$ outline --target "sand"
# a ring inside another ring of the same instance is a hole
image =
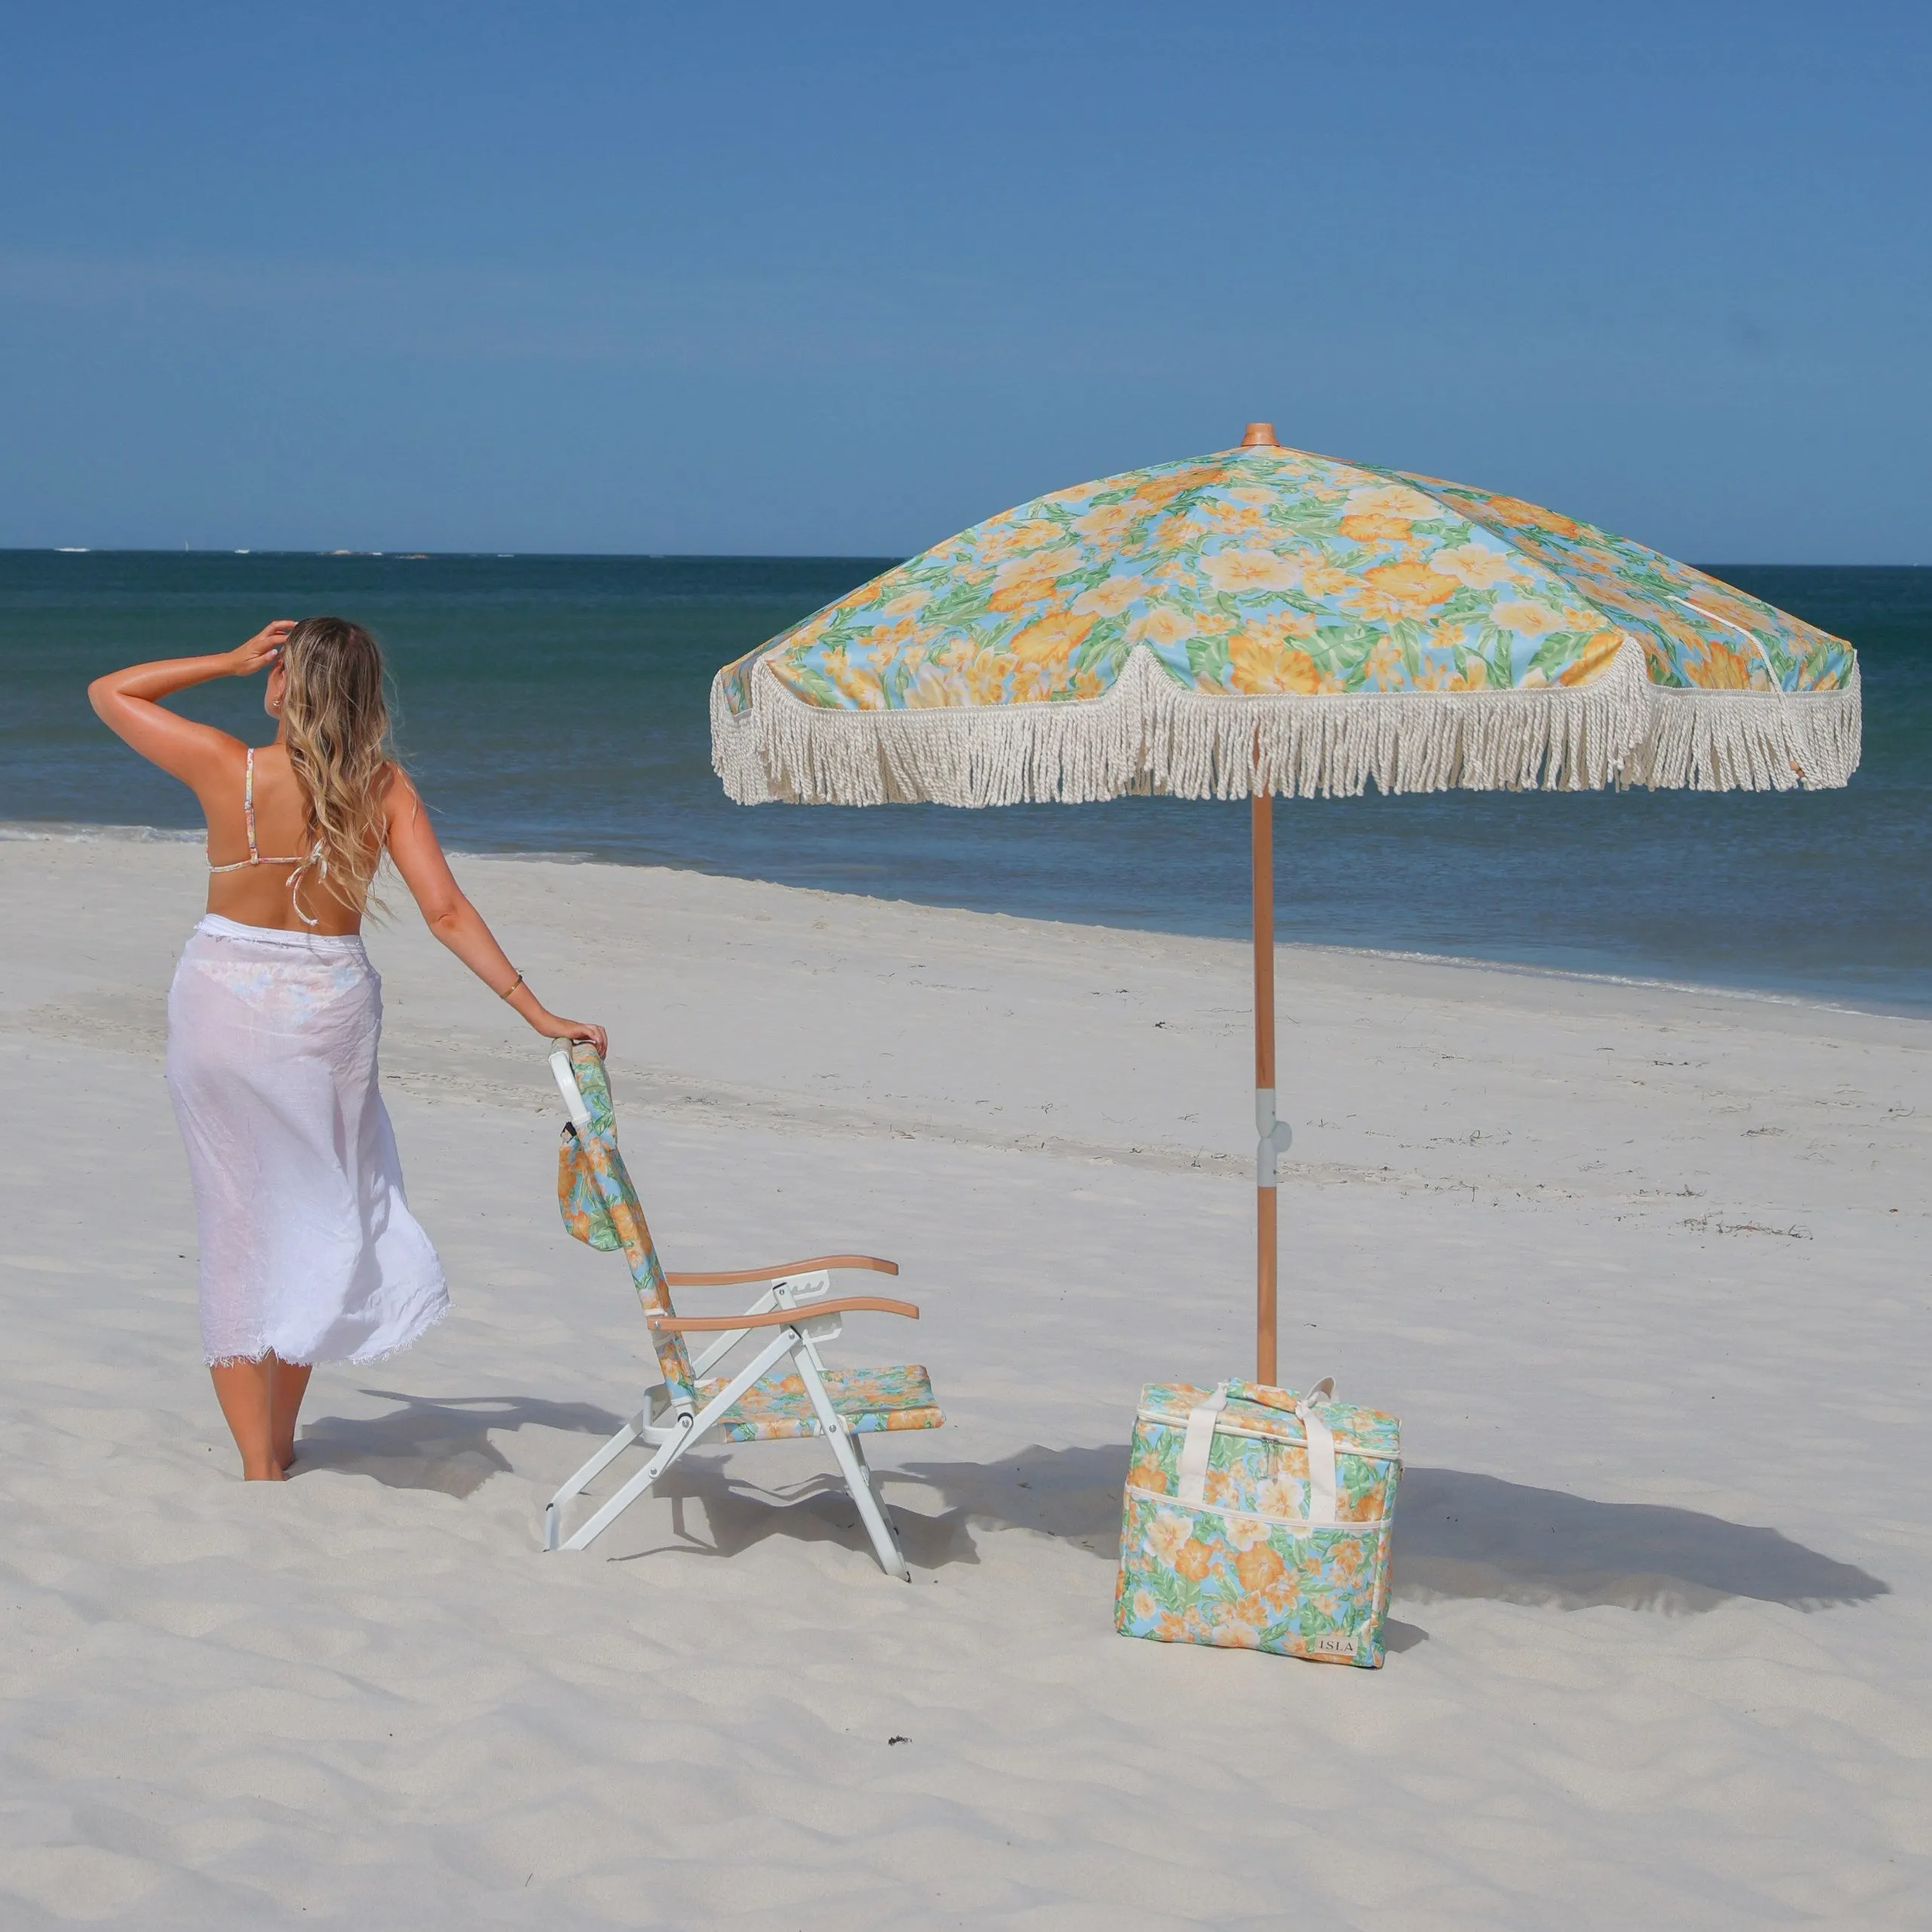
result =
[[[192,1213],[161,1076],[163,990],[201,890],[192,846],[104,839],[0,841],[0,1272],[5,1718],[0,1922],[182,1927],[1365,1927],[1897,1926],[1932,1923],[1932,1477],[1926,1267],[1932,1024],[1727,996],[1302,950],[1281,954],[1284,1380],[1317,1376],[1405,1421],[1392,1656],[1380,1674],[1121,1640],[1109,1624],[1119,1480],[1139,1384],[1247,1372],[1253,1343],[1247,985],[1241,947],[949,913],[660,871],[468,858],[459,872],[543,998],[608,1024],[626,1150],[670,1266],[730,1266],[850,1244],[896,1256],[923,1320],[855,1320],[836,1358],[927,1363],[951,1424],[877,1451],[916,1580],[884,1576],[813,1445],[704,1451],[584,1555],[539,1553],[542,1503],[647,1382],[646,1336],[621,1264],[567,1241],[552,1202],[557,1109],[539,1044],[401,912],[371,941],[389,993],[386,1079],[415,1204],[450,1273],[452,1319],[398,1359],[316,1375],[295,1480],[243,1486],[198,1358]]]

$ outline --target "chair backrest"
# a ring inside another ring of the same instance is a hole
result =
[[[566,1128],[560,1155],[559,1202],[566,1228],[575,1238],[597,1248],[621,1250],[628,1264],[638,1297],[647,1313],[675,1313],[671,1297],[643,1213],[618,1146],[609,1082],[603,1062],[594,1048],[580,1042],[569,1048],[569,1064],[588,1118]],[[693,1399],[695,1380],[682,1336],[674,1332],[652,1329],[661,1375],[673,1399]]]

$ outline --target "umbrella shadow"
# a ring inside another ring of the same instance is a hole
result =
[[[1869,1601],[1889,1593],[1890,1586],[1859,1567],[1814,1550],[1776,1531],[1675,1506],[1608,1503],[1458,1470],[1412,1467],[1403,1470],[1398,1491],[1393,1589],[1396,1598],[1415,1602],[1473,1598],[1569,1610],[1606,1606],[1682,1614],[1708,1612],[1725,1601],[1744,1598],[1809,1612]]]
[[[1776,1531],[1675,1506],[1610,1503],[1459,1470],[1412,1467],[1404,1470],[1399,1487],[1392,1587],[1396,1598],[1416,1603],[1470,1598],[1567,1610],[1602,1606],[1678,1613],[1701,1613],[1740,1598],[1808,1611],[1871,1601],[1890,1592],[1885,1581]],[[951,1518],[1031,1531],[1072,1544],[1109,1562],[1116,1560],[1127,1445],[1050,1450],[1034,1446],[997,1463],[908,1463],[895,1473],[936,1491]],[[1426,1634],[1406,1625],[1390,1647],[1408,1648]]]
[[[1604,1607],[1699,1614],[1740,1598],[1808,1611],[1869,1601],[1891,1592],[1885,1581],[1766,1528],[1670,1506],[1610,1503],[1457,1470],[1409,1467],[1401,1476],[1392,1593],[1408,1603],[1476,1599],[1566,1610]],[[976,1529],[1022,1529],[1114,1562],[1128,1448],[1122,1444],[1051,1448],[1033,1445],[993,1463],[916,1461],[874,1470],[887,1506],[910,1485],[939,1506],[897,1506],[892,1515],[908,1560],[929,1570],[980,1561]],[[364,1476],[387,1486],[467,1497],[513,1466],[492,1437],[529,1427],[602,1438],[617,1429],[621,1418],[595,1405],[511,1396],[435,1399],[371,1388],[362,1393],[396,1406],[389,1414],[369,1418],[318,1417],[304,1429],[292,1476],[327,1470]],[[652,1495],[669,1506],[673,1541],[617,1560],[682,1553],[728,1558],[777,1536],[870,1552],[863,1526],[835,1471],[823,1467],[793,1482],[763,1485],[734,1479],[734,1458],[700,1450],[667,1473]],[[1412,1626],[1391,1626],[1390,1648],[1409,1648],[1427,1635]]]
[[[493,1476],[513,1467],[492,1439],[494,1433],[533,1427],[592,1436],[609,1436],[624,1418],[594,1405],[525,1397],[484,1396],[436,1400],[389,1390],[365,1388],[362,1393],[397,1405],[390,1413],[373,1418],[318,1417],[305,1424],[298,1439],[291,1479],[324,1470],[365,1476],[390,1488],[434,1491],[461,1499],[472,1494]]]

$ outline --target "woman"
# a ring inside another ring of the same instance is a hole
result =
[[[143,756],[194,789],[208,823],[208,910],[189,940],[170,987],[166,1076],[190,1163],[200,1244],[200,1320],[215,1392],[249,1480],[280,1480],[293,1458],[297,1415],[317,1361],[365,1361],[408,1345],[447,1311],[447,1294],[435,1252],[407,1207],[392,1128],[377,1082],[381,987],[359,936],[374,874],[386,854],[438,938],[542,1036],[607,1045],[603,1029],[553,1015],[538,1001],[456,883],[415,789],[392,755],[380,651],[366,630],[341,619],[276,621],[232,652],[138,665],[93,681],[88,694],[103,722]],[[266,670],[265,709],[279,721],[273,743],[260,749],[165,710],[161,700],[193,685]]]

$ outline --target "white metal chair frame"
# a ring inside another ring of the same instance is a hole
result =
[[[884,1297],[853,1296],[810,1305],[829,1295],[833,1268],[859,1268],[896,1274],[896,1265],[871,1256],[840,1256],[723,1275],[667,1275],[672,1286],[768,1280],[765,1291],[740,1316],[691,1317],[652,1314],[647,1317],[654,1329],[717,1332],[717,1340],[691,1365],[695,1381],[752,1333],[770,1330],[769,1338],[725,1386],[703,1402],[672,1398],[661,1380],[646,1391],[642,1408],[566,1482],[545,1508],[544,1547],[547,1550],[584,1549],[728,1415],[743,1396],[783,1363],[799,1377],[881,1566],[908,1583],[911,1573],[887,1514],[878,1498],[859,1436],[838,1412],[826,1387],[819,1344],[840,1335],[844,1313],[862,1310],[918,1317],[916,1306]],[[562,1537],[563,1506],[633,1444],[652,1449],[649,1461],[567,1538]],[[549,1062],[572,1124],[581,1135],[591,1131],[591,1115],[574,1075],[567,1048],[559,1047]]]

